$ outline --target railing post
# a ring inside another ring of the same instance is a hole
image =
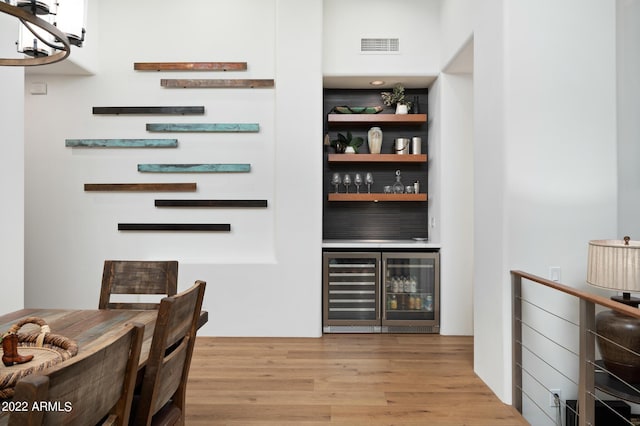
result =
[[[522,398],[522,348],[521,344],[522,340],[522,325],[521,321],[522,315],[522,304],[521,300],[522,290],[522,277],[512,272],[511,274],[512,290],[512,404],[521,414],[523,409]]]
[[[595,374],[594,370],[595,356],[595,337],[593,331],[595,328],[595,303],[580,298],[580,340],[578,402],[579,426],[594,425],[595,402],[594,398],[595,388]]]

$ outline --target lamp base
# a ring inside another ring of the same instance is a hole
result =
[[[606,369],[621,379],[629,383],[640,383],[640,357],[616,345],[619,345],[640,354],[640,319],[635,318],[624,315],[612,310],[597,313],[596,320],[597,343]]]

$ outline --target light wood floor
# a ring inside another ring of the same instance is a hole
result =
[[[528,424],[515,409],[502,403],[472,371],[473,338],[441,335],[330,334],[320,338],[228,338],[198,337],[191,366],[187,394],[187,425],[409,425],[481,425],[492,426]]]

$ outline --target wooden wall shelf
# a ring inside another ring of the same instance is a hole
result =
[[[192,200],[176,199],[172,200],[166,199],[155,199],[155,207],[215,207],[224,208],[228,207],[235,208],[267,208],[267,200]]]
[[[146,130],[152,132],[233,132],[254,133],[259,131],[259,123],[146,123]]]
[[[414,202],[420,202],[427,201],[427,193],[411,194],[403,194],[367,193],[328,193],[328,201],[346,201],[369,202],[405,202],[409,201]]]
[[[80,148],[173,148],[177,147],[178,143],[177,139],[65,139],[65,147]]]
[[[327,121],[329,125],[334,124],[386,124],[409,125],[419,125],[427,122],[427,114],[327,114]]]
[[[427,154],[328,154],[328,163],[347,163],[360,162],[383,163],[425,163],[427,160]]]
[[[119,191],[123,192],[132,191],[138,191],[145,192],[143,191],[156,192],[191,192],[196,191],[197,183],[112,183],[108,184],[84,184],[84,191]]]
[[[134,65],[134,70],[143,71],[245,71],[247,68],[247,62],[136,62]]]
[[[204,106],[139,106],[135,107],[93,107],[92,111],[94,115],[129,115],[138,114],[161,115],[200,115],[204,114]]]
[[[171,88],[269,88],[274,87],[274,79],[161,79],[160,83],[162,87]]]
[[[230,224],[190,224],[168,223],[118,223],[118,231],[203,231],[226,232],[230,232],[231,227]]]
[[[250,164],[138,164],[138,172],[163,173],[245,173],[250,172],[251,167]]]

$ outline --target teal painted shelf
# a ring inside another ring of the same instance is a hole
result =
[[[250,172],[251,166],[250,164],[138,164],[138,172],[165,173],[245,173]]]
[[[173,148],[177,147],[178,143],[177,139],[65,139],[65,147],[97,148]]]
[[[259,132],[259,123],[146,123],[146,130],[152,132]]]

